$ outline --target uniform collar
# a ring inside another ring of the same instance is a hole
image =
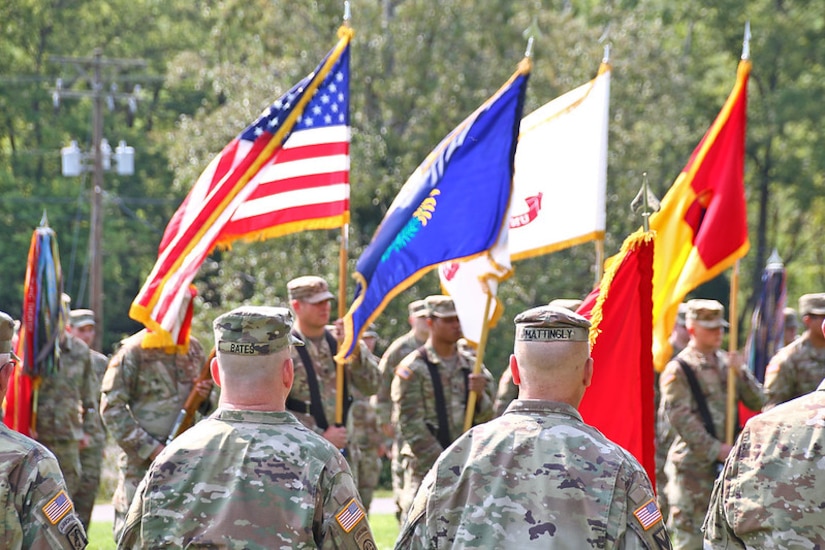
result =
[[[552,413],[561,414],[573,417],[578,420],[584,422],[581,416],[576,408],[566,403],[544,400],[528,400],[516,399],[510,403],[504,414],[512,413],[517,414],[543,413],[541,414]]]

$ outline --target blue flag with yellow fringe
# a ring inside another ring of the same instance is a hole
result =
[[[344,320],[346,336],[339,353],[344,359],[350,356],[364,328],[376,319],[389,301],[442,262],[472,257],[489,249],[495,244],[507,216],[512,187],[513,163],[530,64],[526,58],[504,86],[458,126],[434,149],[404,184],[356,265],[356,286],[354,300]]]

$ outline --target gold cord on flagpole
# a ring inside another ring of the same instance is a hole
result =
[[[737,405],[736,382],[739,374],[738,370],[730,367],[729,364],[727,376],[726,426],[725,437],[726,443],[733,445],[734,439],[736,414],[735,409]],[[738,330],[737,317],[737,300],[739,276],[739,260],[737,260],[733,267],[731,279],[729,322],[730,326],[728,348],[731,353],[737,351]]]
[[[348,224],[344,223],[341,227],[341,240],[339,250],[339,279],[338,302],[338,318],[341,319],[346,315],[347,278],[348,238]],[[345,369],[346,361],[336,354],[336,389],[335,420],[336,424],[343,425],[343,414]],[[354,344],[358,347],[358,341]]]
[[[482,333],[477,351],[473,370],[473,374],[480,374],[482,369],[483,359],[487,339],[489,332],[489,325],[488,320],[493,297],[488,290],[483,317]],[[473,423],[474,412],[478,397],[478,393],[474,391],[469,391],[465,414],[464,430],[465,432],[471,428]]]

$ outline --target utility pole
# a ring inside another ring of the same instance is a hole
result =
[[[91,83],[91,90],[76,90],[64,89],[62,79],[58,79],[53,96],[55,107],[58,107],[61,97],[91,98],[93,103],[92,124],[92,142],[91,163],[92,181],[89,252],[89,294],[90,308],[95,312],[97,328],[93,346],[97,350],[102,350],[102,338],[104,330],[103,315],[104,308],[102,236],[103,217],[102,213],[103,181],[103,172],[110,167],[111,149],[103,137],[103,108],[104,98],[109,99],[110,108],[113,108],[115,99],[127,99],[131,110],[135,108],[140,87],[136,86],[132,94],[120,94],[116,92],[116,85],[110,86],[110,92],[104,92],[103,67],[113,67],[120,70],[131,68],[143,68],[147,64],[142,60],[103,58],[101,49],[96,49],[92,57],[66,57],[52,56],[50,60],[74,66],[78,69],[80,78]],[[83,170],[80,151],[73,141],[74,150],[63,149],[64,175],[79,175]],[[115,156],[119,173],[126,175],[132,173],[133,151],[125,146],[125,142],[121,142],[117,152],[128,154],[127,149],[131,150],[132,156],[125,159],[123,164],[129,164],[130,170],[122,170],[120,156]],[[65,169],[67,154],[77,156],[77,171]]]

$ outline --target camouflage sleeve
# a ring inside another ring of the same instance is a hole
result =
[[[410,548],[431,548],[436,547],[436,542],[429,534],[426,513],[430,498],[434,489],[437,468],[431,468],[424,478],[407,515],[405,523],[401,527],[395,546],[396,550],[406,550]]]
[[[777,405],[789,400],[796,395],[796,390],[794,382],[796,378],[794,370],[795,365],[791,358],[784,353],[780,352],[773,357],[766,368],[764,386],[764,392],[766,400],[763,410],[769,410]]]
[[[79,518],[74,512],[73,505],[69,497],[57,460],[51,456],[40,455],[33,467],[26,468],[27,479],[23,480],[18,492],[24,499],[20,506],[21,514],[20,520],[23,530],[23,548],[83,549],[87,543],[87,537]]]
[[[143,478],[138,486],[127,513],[123,529],[117,542],[119,549],[127,549],[143,547],[143,541],[141,541],[141,529],[144,497],[148,475]]]
[[[636,469],[630,467],[631,461],[622,466],[622,473],[619,477],[625,479],[627,484],[624,488],[627,499],[625,510],[626,517],[624,521],[626,528],[622,541],[618,547],[624,550],[640,550],[671,549],[670,539],[664,523],[664,519],[658,507],[650,480],[638,464]],[[607,525],[614,525],[618,518],[614,518],[618,506],[612,506]]]
[[[762,386],[747,367],[745,364],[740,370],[739,378],[737,381],[737,392],[740,400],[750,409],[756,411],[760,411],[765,403],[766,399]]]
[[[399,352],[401,346],[395,341],[385,352],[380,361],[378,366],[379,376],[379,382],[376,394],[376,411],[378,416],[378,420],[381,425],[391,424],[392,407],[391,388],[395,368],[402,358]]]
[[[353,385],[365,395],[372,395],[377,391],[379,382],[378,361],[375,355],[371,353],[364,342],[360,340],[359,345],[360,350],[359,357],[351,364],[350,369]]]
[[[100,381],[92,365],[92,358],[90,352],[88,356],[84,356],[82,397],[83,411],[83,430],[86,434],[93,435],[98,435],[102,432],[102,428],[98,411],[100,396],[99,397]]]
[[[496,393],[496,385],[493,377],[489,370],[482,366],[482,372],[485,376],[487,380],[487,384],[484,393],[479,396],[476,405],[476,411],[474,417],[474,424],[479,424],[491,420],[494,416],[494,397]]]
[[[715,481],[707,514],[702,529],[704,536],[704,547],[712,549],[745,549],[746,545],[735,535],[731,526],[728,521],[726,511],[726,501],[730,482],[737,475],[738,463],[734,458],[740,455],[742,437],[740,437],[735,444],[724,466],[721,476]],[[747,425],[742,435],[746,435]]]
[[[409,356],[397,367],[391,390],[393,402],[397,409],[397,424],[400,438],[409,445],[419,464],[432,465],[443,450],[436,437],[427,426],[427,422],[431,422],[435,427],[438,422],[433,413],[429,414],[432,418],[427,417],[427,408],[432,409],[434,402],[432,384],[428,375],[422,375],[412,370],[411,366],[417,362]]]
[[[137,382],[139,362],[129,350],[122,348],[112,359],[108,367],[101,386],[101,399],[100,410],[104,425],[119,445],[126,453],[144,460],[148,459],[154,449],[161,443],[142,428],[133,414],[130,407],[132,390]]]
[[[661,397],[662,401],[661,405],[673,430],[682,438],[697,456],[704,456],[708,464],[715,462],[722,442],[711,436],[706,429],[699,413],[692,410],[692,405],[694,401],[687,378],[677,362],[671,361],[666,366],[660,378]]]
[[[374,550],[376,546],[367,518],[367,514],[361,502],[353,479],[345,460],[339,453],[333,456],[334,463],[329,465],[324,469],[319,482],[321,486],[317,492],[316,515],[320,512],[320,533],[316,533],[316,540],[320,541],[320,549],[365,549]]]

